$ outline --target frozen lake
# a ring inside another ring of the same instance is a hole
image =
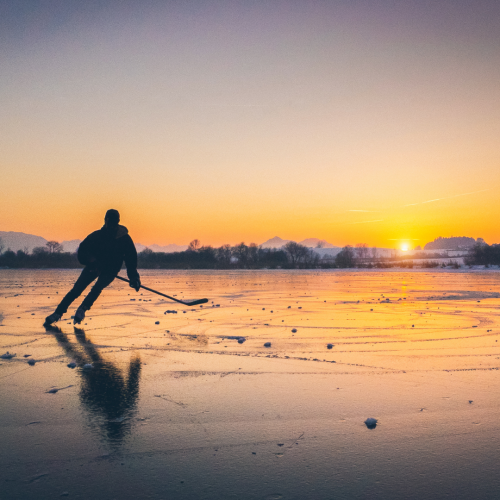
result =
[[[209,303],[191,309],[142,290],[139,294],[117,280],[104,291],[79,329],[74,328],[70,318],[79,304],[78,300],[52,331],[43,329],[43,321],[73,284],[80,271],[0,270],[0,353],[17,354],[12,359],[0,359],[0,498],[22,498],[163,499],[379,499],[424,498],[483,499],[500,498],[500,345],[500,273],[496,271],[363,271],[140,271],[143,285],[188,300],[208,297]],[[369,416],[379,420],[375,429],[368,429],[364,422]]]

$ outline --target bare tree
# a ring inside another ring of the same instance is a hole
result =
[[[259,249],[256,243],[250,243],[248,250],[248,258],[250,263],[257,263],[258,259],[258,253]]]
[[[5,247],[4,246],[2,239],[0,237],[0,255],[2,254]]]
[[[316,248],[320,249],[325,247],[325,241],[321,240],[319,241],[318,241],[315,248]]]
[[[292,265],[295,265],[298,259],[299,253],[299,244],[293,241],[286,243],[283,248],[287,254],[287,255],[291,260]]]
[[[230,245],[226,244],[216,249],[216,258],[220,265],[224,267],[228,267],[230,265],[231,261],[231,249]]]
[[[335,264],[342,268],[348,268],[355,267],[356,261],[355,252],[351,245],[346,245],[337,255],[335,259]]]
[[[188,250],[193,251],[197,251],[200,247],[201,244],[199,240],[198,239],[194,239],[189,243]]]
[[[36,256],[37,256],[48,253],[48,249],[45,247],[34,247],[32,251],[32,254]]]
[[[232,248],[232,255],[237,258],[240,265],[245,267],[248,261],[249,253],[249,248],[245,245],[244,241],[238,245]]]
[[[366,244],[364,242],[363,244],[359,243],[356,246],[355,250],[358,260],[362,262],[365,261],[368,256],[368,249]]]
[[[51,254],[56,253],[61,253],[63,249],[62,245],[59,243],[55,241],[50,241],[46,243],[46,247],[48,248],[48,252]]]
[[[373,247],[371,250],[371,254],[373,261],[376,261],[378,258],[378,249],[377,247]]]
[[[208,262],[212,262],[216,261],[216,249],[215,249],[210,245],[203,245],[205,246],[202,246],[198,249],[198,253],[203,261]]]
[[[306,259],[309,253],[309,249],[303,245],[300,244],[293,241],[290,241],[283,247],[287,255],[290,259],[293,266]]]

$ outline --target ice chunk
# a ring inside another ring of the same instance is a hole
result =
[[[376,427],[378,420],[370,417],[365,420],[365,422],[364,422],[368,429],[372,429],[376,428]]]

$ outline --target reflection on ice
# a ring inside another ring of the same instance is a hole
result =
[[[125,374],[113,363],[105,360],[96,347],[86,336],[84,329],[74,327],[75,337],[78,343],[70,342],[68,337],[60,328],[52,326],[46,329],[55,335],[54,336],[69,358],[76,360],[76,364],[79,368],[80,382],[80,390],[79,395],[83,407],[87,412],[91,427],[98,429],[102,437],[114,446],[121,443],[131,429],[131,419],[136,414],[141,368],[140,357],[136,354],[131,358]]]

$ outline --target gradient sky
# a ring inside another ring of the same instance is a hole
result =
[[[439,236],[482,236],[488,243],[500,242],[499,207],[500,169],[500,1],[406,1],[146,1],[0,0],[0,230],[26,232],[57,240],[82,238],[100,226],[106,209],[117,208],[135,240],[144,244],[185,244],[196,237],[204,244],[260,243],[276,235],[296,241],[315,236],[337,245],[363,243],[385,247],[423,244]]]

